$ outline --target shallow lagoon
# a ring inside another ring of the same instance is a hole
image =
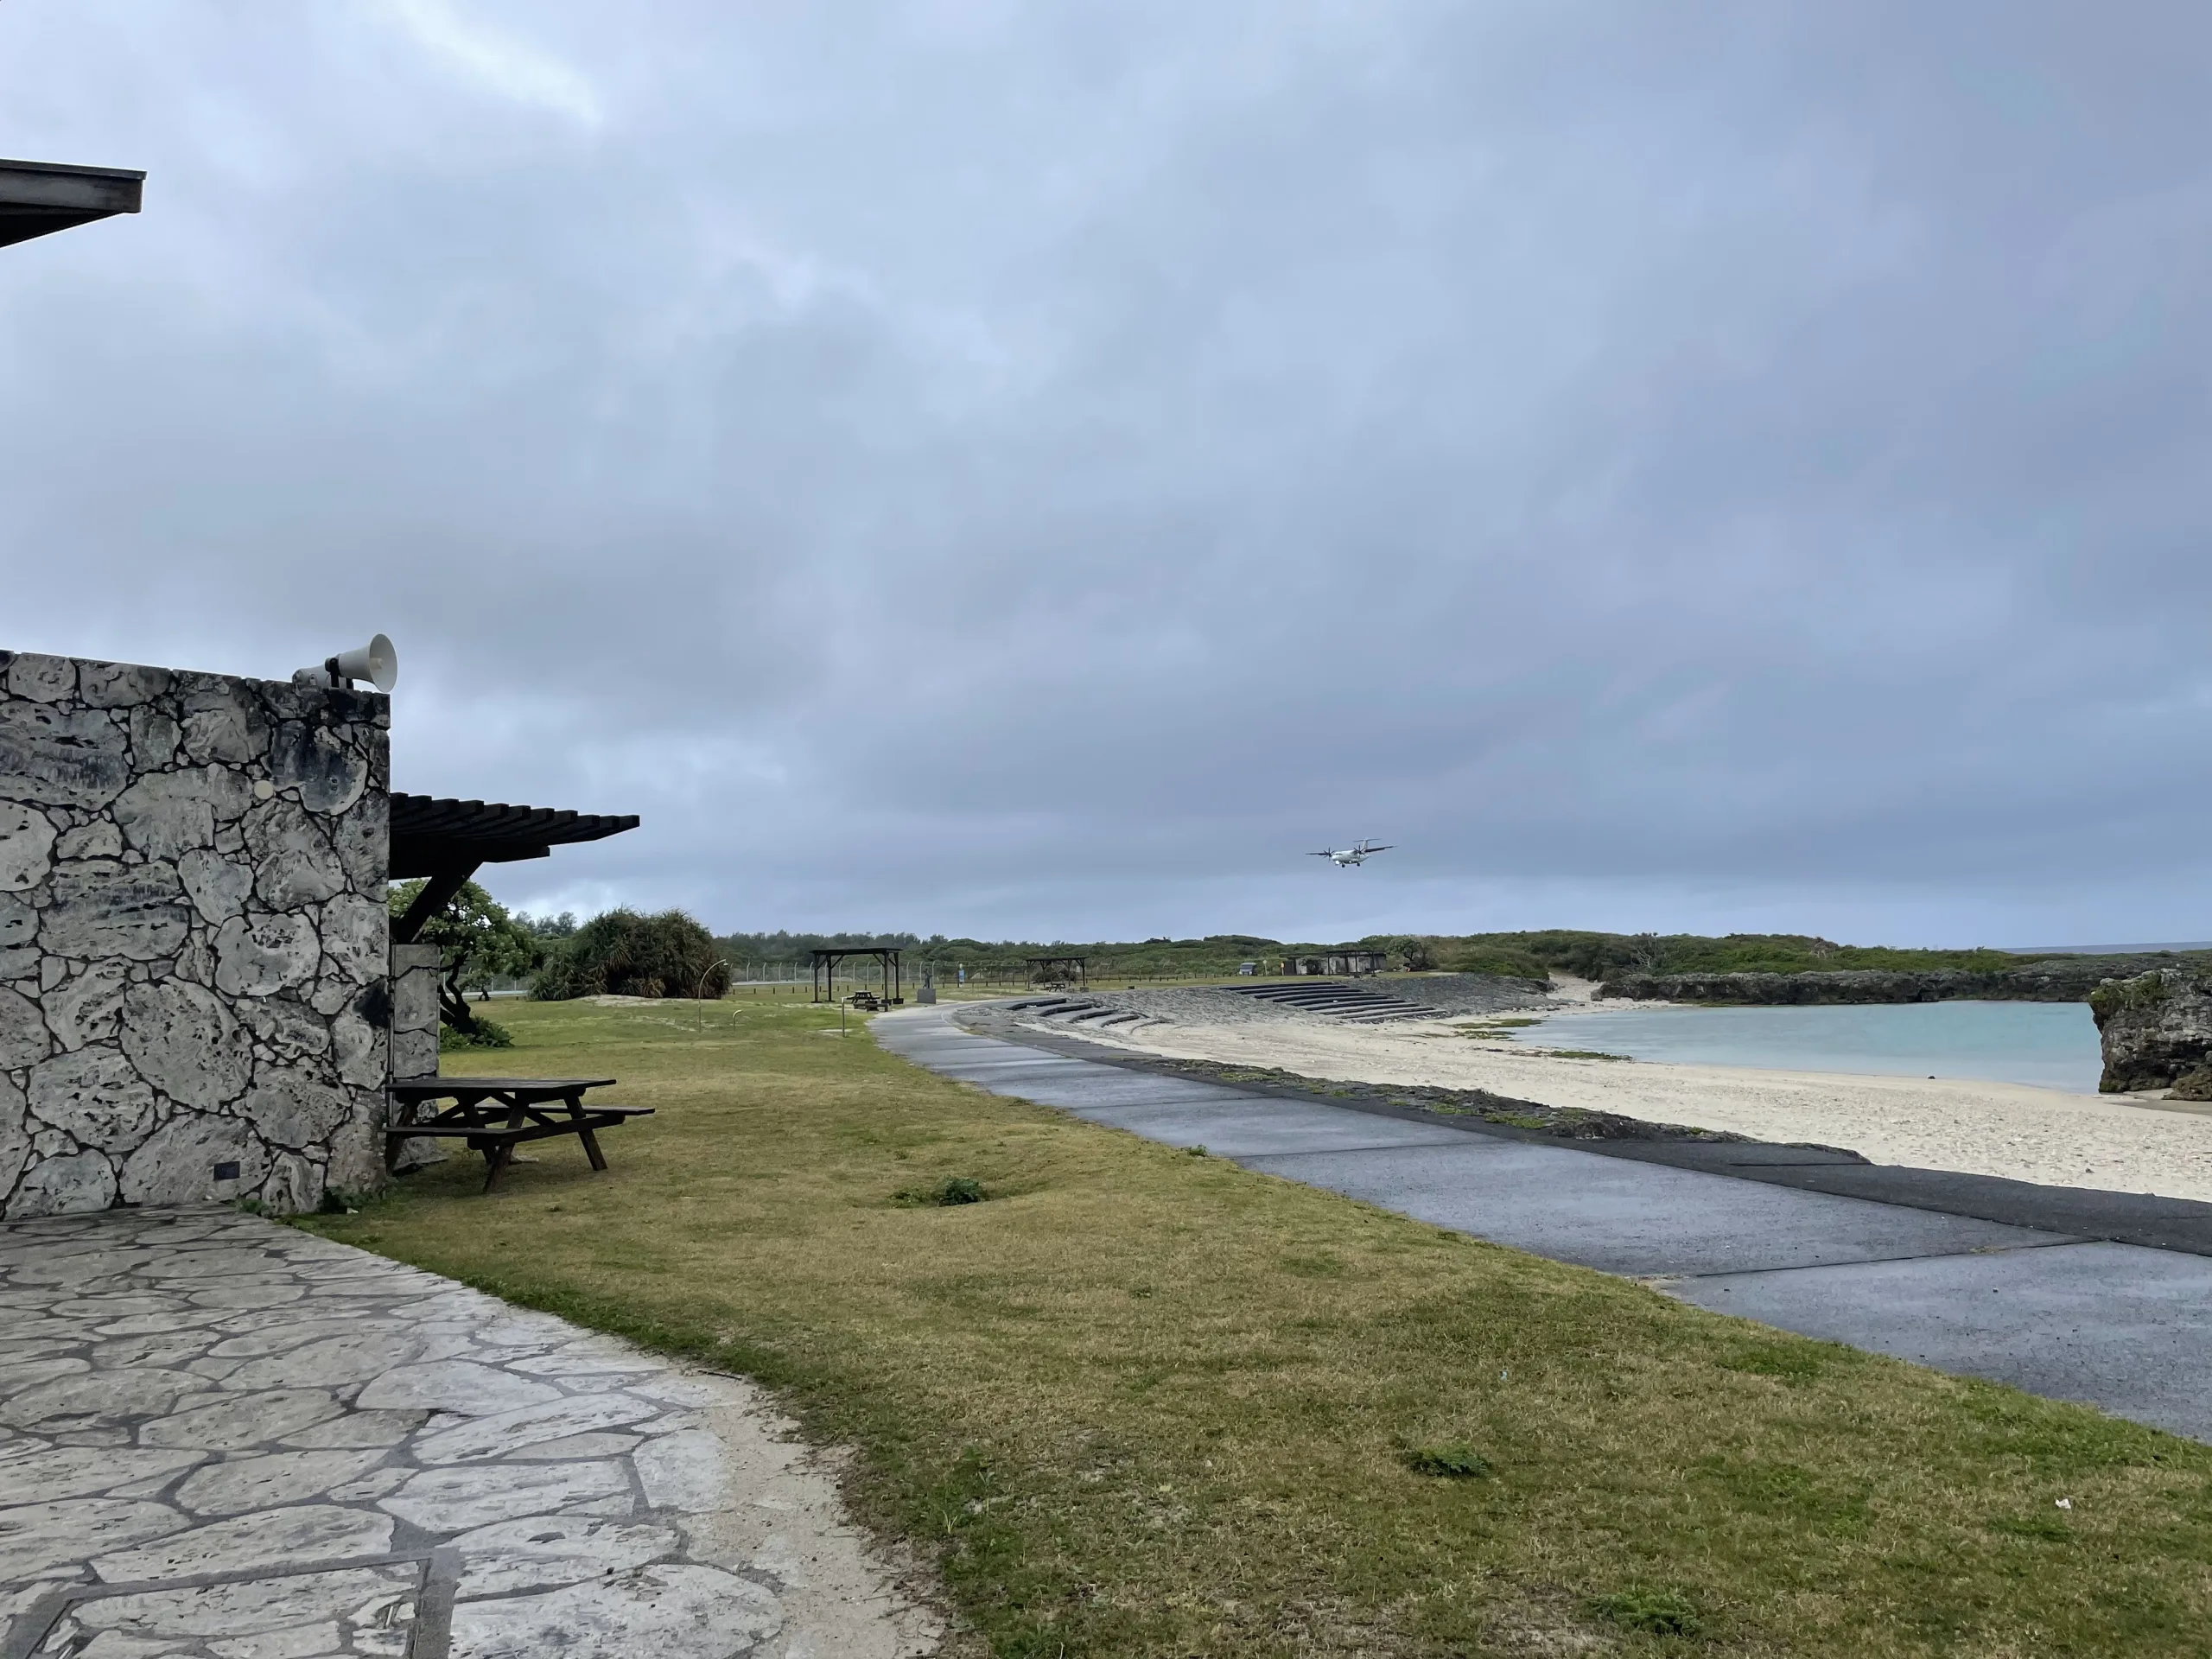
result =
[[[1918,1004],[1692,1008],[1630,1007],[1554,1017],[1515,1033],[1516,1039],[1537,1046],[1595,1050],[1643,1060],[1780,1070],[1997,1080],[2094,1094],[2101,1068],[2098,1037],[2088,1007],[2081,1003],[1959,1001]]]

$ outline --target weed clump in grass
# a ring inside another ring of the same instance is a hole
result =
[[[1409,1448],[1404,1454],[1404,1461],[1414,1472],[1435,1478],[1458,1479],[1490,1478],[1494,1472],[1487,1460],[1464,1443],[1455,1443]]]
[[[955,1206],[984,1202],[988,1195],[979,1181],[964,1175],[947,1178],[932,1187],[904,1190],[894,1195],[895,1202],[910,1206]]]
[[[1817,1379],[1827,1369],[1825,1354],[1811,1344],[1744,1343],[1734,1351],[1717,1357],[1716,1362],[1723,1370],[1771,1377],[1790,1385],[1799,1385]]]
[[[1703,1627],[1688,1599],[1675,1591],[1632,1588],[1626,1591],[1592,1597],[1586,1605],[1591,1613],[1626,1630],[1661,1636],[1695,1637]]]
[[[2031,1516],[2025,1517],[1996,1517],[1985,1523],[1990,1531],[2005,1535],[2045,1542],[2068,1542],[2073,1539],[2073,1532],[2064,1522],[2053,1516]]]

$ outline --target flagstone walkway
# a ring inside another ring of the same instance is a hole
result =
[[[230,1211],[201,1209],[55,1218],[0,1226],[0,1659],[322,1659],[323,1656],[704,1659],[899,1659],[934,1650],[939,1626],[842,1515],[833,1477],[746,1382],[696,1370],[360,1251]]]

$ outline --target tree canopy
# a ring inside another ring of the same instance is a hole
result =
[[[474,1034],[479,1027],[466,999],[467,991],[486,989],[498,979],[522,979],[534,973],[543,963],[544,948],[538,936],[474,881],[469,881],[422,928],[417,942],[439,946],[443,957],[440,992],[442,1019],[456,1031]],[[388,891],[389,907],[395,918],[404,913],[425,885],[422,880],[395,883]]]
[[[721,996],[729,988],[730,972],[711,935],[700,923],[679,910],[648,915],[618,908],[581,925],[569,938],[552,945],[531,991],[537,1000],[557,1001],[601,994],[653,997],[712,999]]]

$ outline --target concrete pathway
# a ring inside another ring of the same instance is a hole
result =
[[[422,1272],[232,1211],[203,1209],[54,1218],[0,1226],[0,1659],[321,1659],[324,1656],[709,1659],[909,1656],[934,1650],[938,1626],[842,1516],[833,1478],[745,1382],[671,1363]]]
[[[2031,1227],[1510,1138],[1465,1127],[1171,1076],[965,1032],[943,1007],[877,1016],[871,1027],[881,1046],[936,1072],[1173,1145],[1202,1146],[1217,1155],[1534,1253],[1628,1276],[1710,1308],[2104,1409],[2195,1438],[2212,1440],[2212,1258]]]

